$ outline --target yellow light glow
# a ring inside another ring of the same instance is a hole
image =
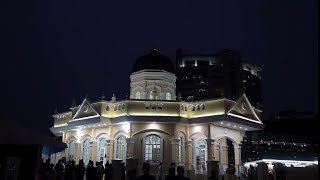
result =
[[[126,122],[122,124],[122,128],[127,134],[130,130],[130,122]]]
[[[257,120],[253,120],[248,118],[237,115],[235,114],[229,113],[226,115],[229,115],[239,118],[247,120],[253,122],[260,124],[263,124],[261,122]]]
[[[95,116],[90,116],[76,119],[72,120],[70,120],[70,122],[82,120],[87,119],[98,117],[100,116],[98,115],[93,115]]]
[[[209,116],[223,115],[224,113],[224,111],[216,111],[214,112],[210,112],[204,113],[197,115],[192,115],[191,113],[190,118],[208,117]]]
[[[139,113],[128,113],[129,116],[179,116],[179,114],[175,113],[165,113],[149,112],[143,112]]]
[[[54,127],[58,127],[67,126],[67,123],[63,123],[65,124],[55,125],[54,126]]]

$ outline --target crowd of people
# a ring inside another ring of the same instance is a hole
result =
[[[79,164],[75,164],[75,161],[66,162],[65,159],[60,159],[56,165],[51,164],[47,161],[42,163],[37,174],[37,180],[99,180],[112,180],[112,163],[107,162],[103,167],[103,162],[96,162],[95,167],[93,161],[90,160],[86,168],[82,160],[79,161]],[[162,164],[160,162],[157,177],[150,174],[150,163],[144,163],[142,168],[143,172],[143,175],[137,177],[137,172],[135,169],[129,170],[127,175],[129,180],[191,180],[184,176],[184,166],[179,166],[175,168],[175,166],[171,166],[168,170],[168,175],[165,176],[165,179],[162,179]],[[121,174],[121,180],[125,180],[125,165],[118,173]],[[211,176],[208,177],[208,180],[217,180],[216,176],[215,171],[211,171]],[[230,166],[230,171],[233,172],[233,170]],[[177,174],[174,170],[177,169]]]
[[[90,160],[87,167],[86,168],[82,160],[81,159],[77,165],[76,166],[75,161],[72,161],[66,162],[64,158],[58,161],[58,162],[55,166],[47,161],[42,163],[37,174],[37,180],[84,180],[84,178],[87,180],[111,180],[111,178],[112,164],[108,162],[103,167],[103,162],[96,162],[96,167],[94,167],[94,163]]]

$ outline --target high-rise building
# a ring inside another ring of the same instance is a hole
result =
[[[257,66],[245,63],[241,63],[241,57],[239,52],[231,50],[222,50],[215,54],[210,54],[206,55],[202,54],[184,54],[181,49],[178,49],[176,53],[176,64],[177,86],[177,94],[181,94],[182,99],[188,101],[193,101],[224,97],[233,100],[237,100],[244,92],[253,106],[259,109],[262,109],[261,86],[261,68]]]

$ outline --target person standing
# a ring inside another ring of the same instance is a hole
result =
[[[178,166],[177,169],[177,173],[178,175],[176,177],[177,180],[190,180],[190,179],[184,176],[184,167],[182,166]]]
[[[54,170],[56,174],[56,180],[63,180],[64,167],[63,164],[62,160],[59,160],[57,164],[55,165]]]
[[[175,169],[173,168],[169,168],[168,173],[168,174],[165,179],[166,180],[175,180]]]
[[[97,180],[102,180],[103,176],[104,169],[101,163],[100,165],[100,162],[96,162],[96,168]]]
[[[111,180],[111,176],[112,166],[111,164],[113,163],[109,164],[109,161],[107,161],[105,165],[104,174],[105,174],[104,179],[105,180]]]
[[[160,162],[158,170],[158,180],[162,180],[162,168],[163,164],[164,163]]]
[[[85,168],[82,158],[79,162],[79,163],[76,167],[76,179],[79,180],[83,180],[85,172]]]
[[[144,174],[138,177],[138,180],[155,180],[157,179],[153,176],[149,174],[150,168],[150,164],[148,163],[144,163],[143,166],[143,170]]]
[[[218,180],[218,177],[216,175],[216,171],[215,170],[211,170],[211,176],[207,178],[209,179],[207,180]]]
[[[91,160],[90,160],[87,168],[86,175],[86,180],[96,180],[96,169],[93,165],[93,161]]]

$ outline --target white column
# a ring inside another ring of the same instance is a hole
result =
[[[186,141],[186,146],[185,161],[186,169],[191,170],[192,168],[192,141]]]
[[[80,159],[83,159],[79,156],[81,156],[81,143],[75,143],[75,163],[78,164]]]
[[[213,150],[214,148],[213,152],[214,152],[213,156],[215,161],[219,161],[220,160],[219,156],[220,156],[219,148],[219,144],[214,144],[214,146]]]
[[[126,138],[127,144],[127,156],[126,154],[127,158],[134,158],[134,148],[135,138]]]
[[[147,97],[147,93],[148,92],[144,91],[142,93],[142,99],[149,99]]]
[[[233,143],[234,147],[234,151],[235,163],[236,166],[241,164],[241,144]]]
[[[114,155],[113,150],[113,140],[107,140],[107,161],[111,162],[112,159],[113,161],[113,153]]]
[[[222,156],[221,157],[222,165],[227,165],[228,163],[228,146],[226,145],[221,145],[221,152]]]
[[[173,139],[171,139],[172,151],[172,162],[175,163],[176,167],[179,165],[179,159],[178,148],[180,139],[171,138]]]
[[[91,151],[90,160],[92,160],[94,163],[94,165],[97,159],[96,157],[97,153],[97,142],[96,141],[92,141],[90,144]]]
[[[212,139],[206,139],[207,145],[207,153],[208,161],[214,160],[213,159],[212,143],[215,141]]]

